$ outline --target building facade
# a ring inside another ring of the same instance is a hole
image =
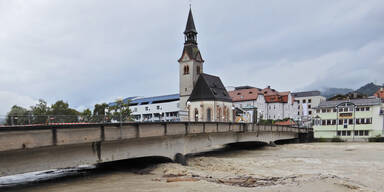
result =
[[[298,116],[302,118],[300,119],[305,119],[312,116],[313,113],[314,115],[315,110],[313,109],[319,106],[320,102],[326,101],[326,99],[325,97],[320,95],[320,91],[308,91],[306,92],[296,92],[291,94],[294,96],[295,101],[297,101],[298,105]]]
[[[197,121],[212,122],[210,121],[219,122],[233,122],[233,117],[232,100],[229,95],[219,77],[202,73],[199,77],[195,87],[192,92],[188,100],[187,105],[189,121]]]
[[[380,99],[376,98],[369,98],[365,99],[342,100],[332,101],[324,101],[319,104],[313,117],[314,121],[314,138],[322,138],[329,139],[337,137],[345,140],[352,141],[367,140],[368,138],[381,137],[384,135],[384,105]]]
[[[180,102],[179,106],[181,111],[187,111],[187,107],[186,105],[187,101],[191,94],[198,79],[200,74],[203,73],[203,65],[204,61],[198,48],[197,43],[197,32],[195,26],[191,9],[190,8],[187,21],[186,28],[184,32],[185,40],[183,51],[181,56],[179,60],[178,59],[179,65],[179,88]],[[182,116],[181,119],[186,120],[182,118],[187,118]]]
[[[287,118],[296,119],[298,118],[298,104],[294,101],[293,96],[290,92],[279,92],[269,86],[263,89],[246,86],[236,87],[233,91],[229,92],[234,104],[234,106],[248,112],[254,111],[258,112],[256,116],[258,119],[269,120],[279,120]]]

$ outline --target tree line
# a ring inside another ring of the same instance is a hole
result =
[[[106,103],[96,104],[95,103],[93,111],[88,108],[80,112],[75,109],[69,107],[68,103],[61,100],[57,101],[50,106],[43,99],[39,99],[38,103],[28,109],[17,105],[12,106],[9,112],[7,113],[6,122],[7,125],[17,125],[36,124],[59,123],[93,122],[96,123],[108,122],[123,121],[129,121],[131,120],[130,116],[131,112],[129,108],[129,104],[125,103],[121,100],[110,106]]]

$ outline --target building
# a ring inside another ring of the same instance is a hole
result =
[[[241,109],[251,113],[257,112],[256,116],[258,119],[271,120],[276,120],[288,118],[294,119],[298,118],[297,114],[298,108],[297,102],[294,101],[293,96],[290,92],[279,92],[269,86],[263,89],[251,87],[252,86],[242,86],[240,87],[236,87],[235,90],[229,92],[234,104],[234,106]],[[253,113],[249,116],[254,116]]]
[[[171,95],[166,95],[150,97],[129,97],[123,100],[123,103],[129,104],[129,108],[131,112],[131,116],[134,121],[141,122],[146,122],[169,121],[180,121],[179,114],[179,94],[173,94]],[[114,102],[109,104],[109,106],[113,106],[117,104]]]
[[[322,101],[316,109],[316,113],[313,115],[314,123],[314,134],[315,138],[323,138],[330,139],[336,137],[338,137],[344,140],[352,140],[356,141],[361,140],[366,140],[369,138],[380,136],[381,138],[384,134],[384,105],[380,98],[368,98],[366,99],[340,100],[332,101]]]
[[[198,48],[197,43],[197,31],[195,26],[191,9],[190,9],[187,21],[186,28],[184,32],[185,40],[183,51],[179,61],[179,81],[180,87],[179,91],[180,95],[180,111],[179,116],[182,121],[233,121],[232,113],[232,101],[219,77],[203,73],[203,65],[204,61]],[[185,110],[187,113],[186,117],[184,114]]]
[[[197,33],[191,9],[189,11],[186,27],[184,32],[185,38],[184,46],[181,57],[178,59],[179,65],[179,94],[168,95],[144,98],[132,97],[122,102],[129,103],[129,107],[132,112],[133,119],[136,121],[226,121],[224,122],[233,121],[233,116],[232,101],[229,95],[219,77],[203,73],[203,65],[204,61],[198,48],[197,43]],[[111,102],[110,106],[116,104]]]
[[[203,73],[203,65],[204,61],[198,48],[197,43],[197,31],[195,26],[191,9],[190,8],[185,31],[184,30],[185,41],[184,46],[181,57],[178,59],[179,65],[179,80],[180,110],[183,111],[181,116],[182,120],[186,120],[187,116],[184,115],[187,110],[187,106],[186,104],[201,73]]]
[[[179,94],[173,94],[171,95],[167,95],[151,97],[136,98],[132,99],[129,103],[129,109],[130,107],[132,117],[134,121],[152,122],[161,121],[180,121],[179,114]]]
[[[292,93],[292,94],[297,102],[298,102],[298,116],[302,118],[300,119],[305,119],[311,117],[314,112],[314,108],[318,107],[319,103],[327,100],[326,99],[325,97],[320,95],[320,91],[308,91],[304,92],[298,92]]]
[[[382,87],[373,95],[376,97],[382,99],[384,99],[384,88]]]
[[[199,78],[189,98],[187,103],[188,115],[189,121],[203,121],[208,122],[212,121],[219,122],[233,122],[233,117],[232,100],[229,95],[219,77],[202,73],[199,76]]]

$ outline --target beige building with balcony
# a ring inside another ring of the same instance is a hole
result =
[[[361,141],[368,140],[368,138],[379,137],[384,137],[384,105],[379,98],[368,98],[366,99],[342,100],[321,102],[317,108],[315,114],[313,115],[314,123],[314,138],[322,138],[329,139],[337,137],[349,141]]]

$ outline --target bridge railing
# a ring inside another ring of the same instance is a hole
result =
[[[155,137],[201,134],[241,133],[253,132],[259,134],[266,132],[275,132],[277,133],[290,132],[295,134],[306,131],[301,129],[287,126],[275,125],[260,125],[249,123],[236,123],[214,122],[166,122],[156,123],[98,123],[90,124],[68,125],[50,125],[30,126],[4,127],[0,128],[0,151],[32,148],[39,147],[61,145],[87,143],[92,143],[144,138]]]

